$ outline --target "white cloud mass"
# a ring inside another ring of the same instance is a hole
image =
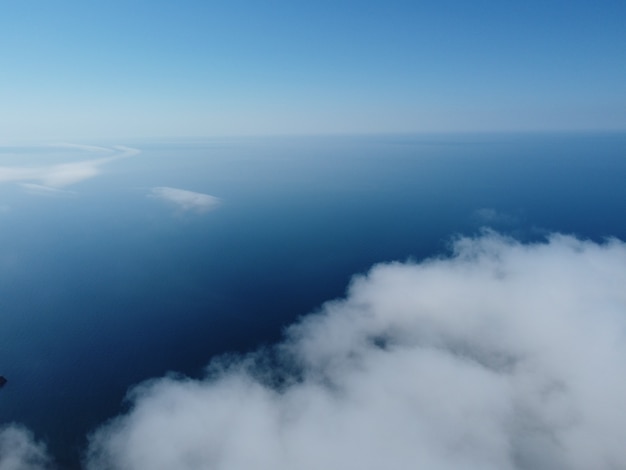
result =
[[[309,315],[288,330],[285,341],[271,350],[228,361],[214,361],[205,380],[164,378],[145,383],[131,392],[132,410],[91,435],[87,466],[91,469],[213,469],[217,470],[396,469],[613,469],[626,467],[626,374],[626,244],[613,240],[601,245],[555,234],[545,243],[524,245],[489,232],[480,237],[457,239],[452,256],[415,263],[382,264],[353,280],[345,299],[329,302],[317,314]]]
[[[545,470],[549,469],[606,470],[626,468],[626,373],[626,244],[615,239],[600,244],[555,234],[544,243],[525,244],[488,232],[477,238],[461,238],[454,242],[452,256],[418,262],[378,264],[366,275],[355,277],[344,299],[332,301],[288,329],[283,343],[247,356],[212,361],[203,380],[168,377],[146,382],[130,392],[131,410],[100,428],[90,438],[85,465],[89,470],[200,469],[225,470],[416,469]],[[1,470],[27,467],[0,465]]]
[[[207,212],[214,209],[220,204],[221,200],[218,198],[207,194],[169,187],[153,187],[148,195],[172,204],[185,211]]]

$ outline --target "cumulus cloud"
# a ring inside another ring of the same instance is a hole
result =
[[[43,444],[36,442],[31,433],[23,427],[16,425],[11,425],[0,428],[0,470],[41,470],[49,468],[50,459]]]
[[[155,187],[150,190],[149,196],[159,199],[172,204],[185,211],[206,212],[215,209],[222,201],[218,198],[207,194],[169,187]]]
[[[213,361],[204,380],[164,378],[142,384],[130,394],[131,410],[91,435],[86,466],[90,469],[224,469],[233,470],[426,468],[431,469],[625,469],[626,395],[626,244],[613,240],[598,244],[556,234],[544,243],[525,245],[489,232],[479,237],[457,239],[450,256],[417,263],[381,264],[353,280],[344,299],[331,301],[287,330],[285,341],[270,349],[236,359]]]
[[[92,153],[104,153],[108,156],[77,161],[65,162],[48,165],[22,166],[0,166],[0,182],[18,182],[24,184],[28,184],[55,189],[60,189],[90,178],[100,174],[102,166],[116,160],[129,157],[138,154],[139,150],[123,146],[115,146],[110,148],[68,144],[55,144],[47,147],[56,147]]]

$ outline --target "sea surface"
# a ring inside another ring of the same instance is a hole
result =
[[[599,241],[611,236],[626,240],[626,134],[512,134],[267,138],[89,143],[106,147],[124,145],[142,152],[102,164],[93,174],[51,191],[14,178],[0,182],[0,373],[10,381],[0,392],[0,423],[21,422],[46,443],[61,467],[76,468],[90,432],[128,407],[124,397],[132,385],[167,374],[200,377],[211,358],[225,353],[241,353],[280,341],[284,328],[326,301],[342,296],[353,275],[365,272],[375,263],[446,255],[455,236],[477,234],[489,228],[524,241],[541,240],[554,231]],[[0,167],[47,165],[96,158],[88,147],[0,146]],[[201,211],[160,200],[152,190],[162,186],[212,195],[221,201],[212,211]]]

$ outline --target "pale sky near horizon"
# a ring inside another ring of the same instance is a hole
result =
[[[0,143],[16,140],[118,139],[159,137],[421,132],[626,130],[626,4],[623,0],[510,2],[445,0],[441,1],[207,1],[119,0],[82,2],[75,0],[16,0],[2,3],[0,29]]]

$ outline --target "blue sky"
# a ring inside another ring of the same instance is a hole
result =
[[[0,23],[0,140],[85,139],[285,134],[562,130],[626,130],[626,2],[620,1],[405,1],[382,2],[360,1],[122,1],[22,0],[3,2]]]

